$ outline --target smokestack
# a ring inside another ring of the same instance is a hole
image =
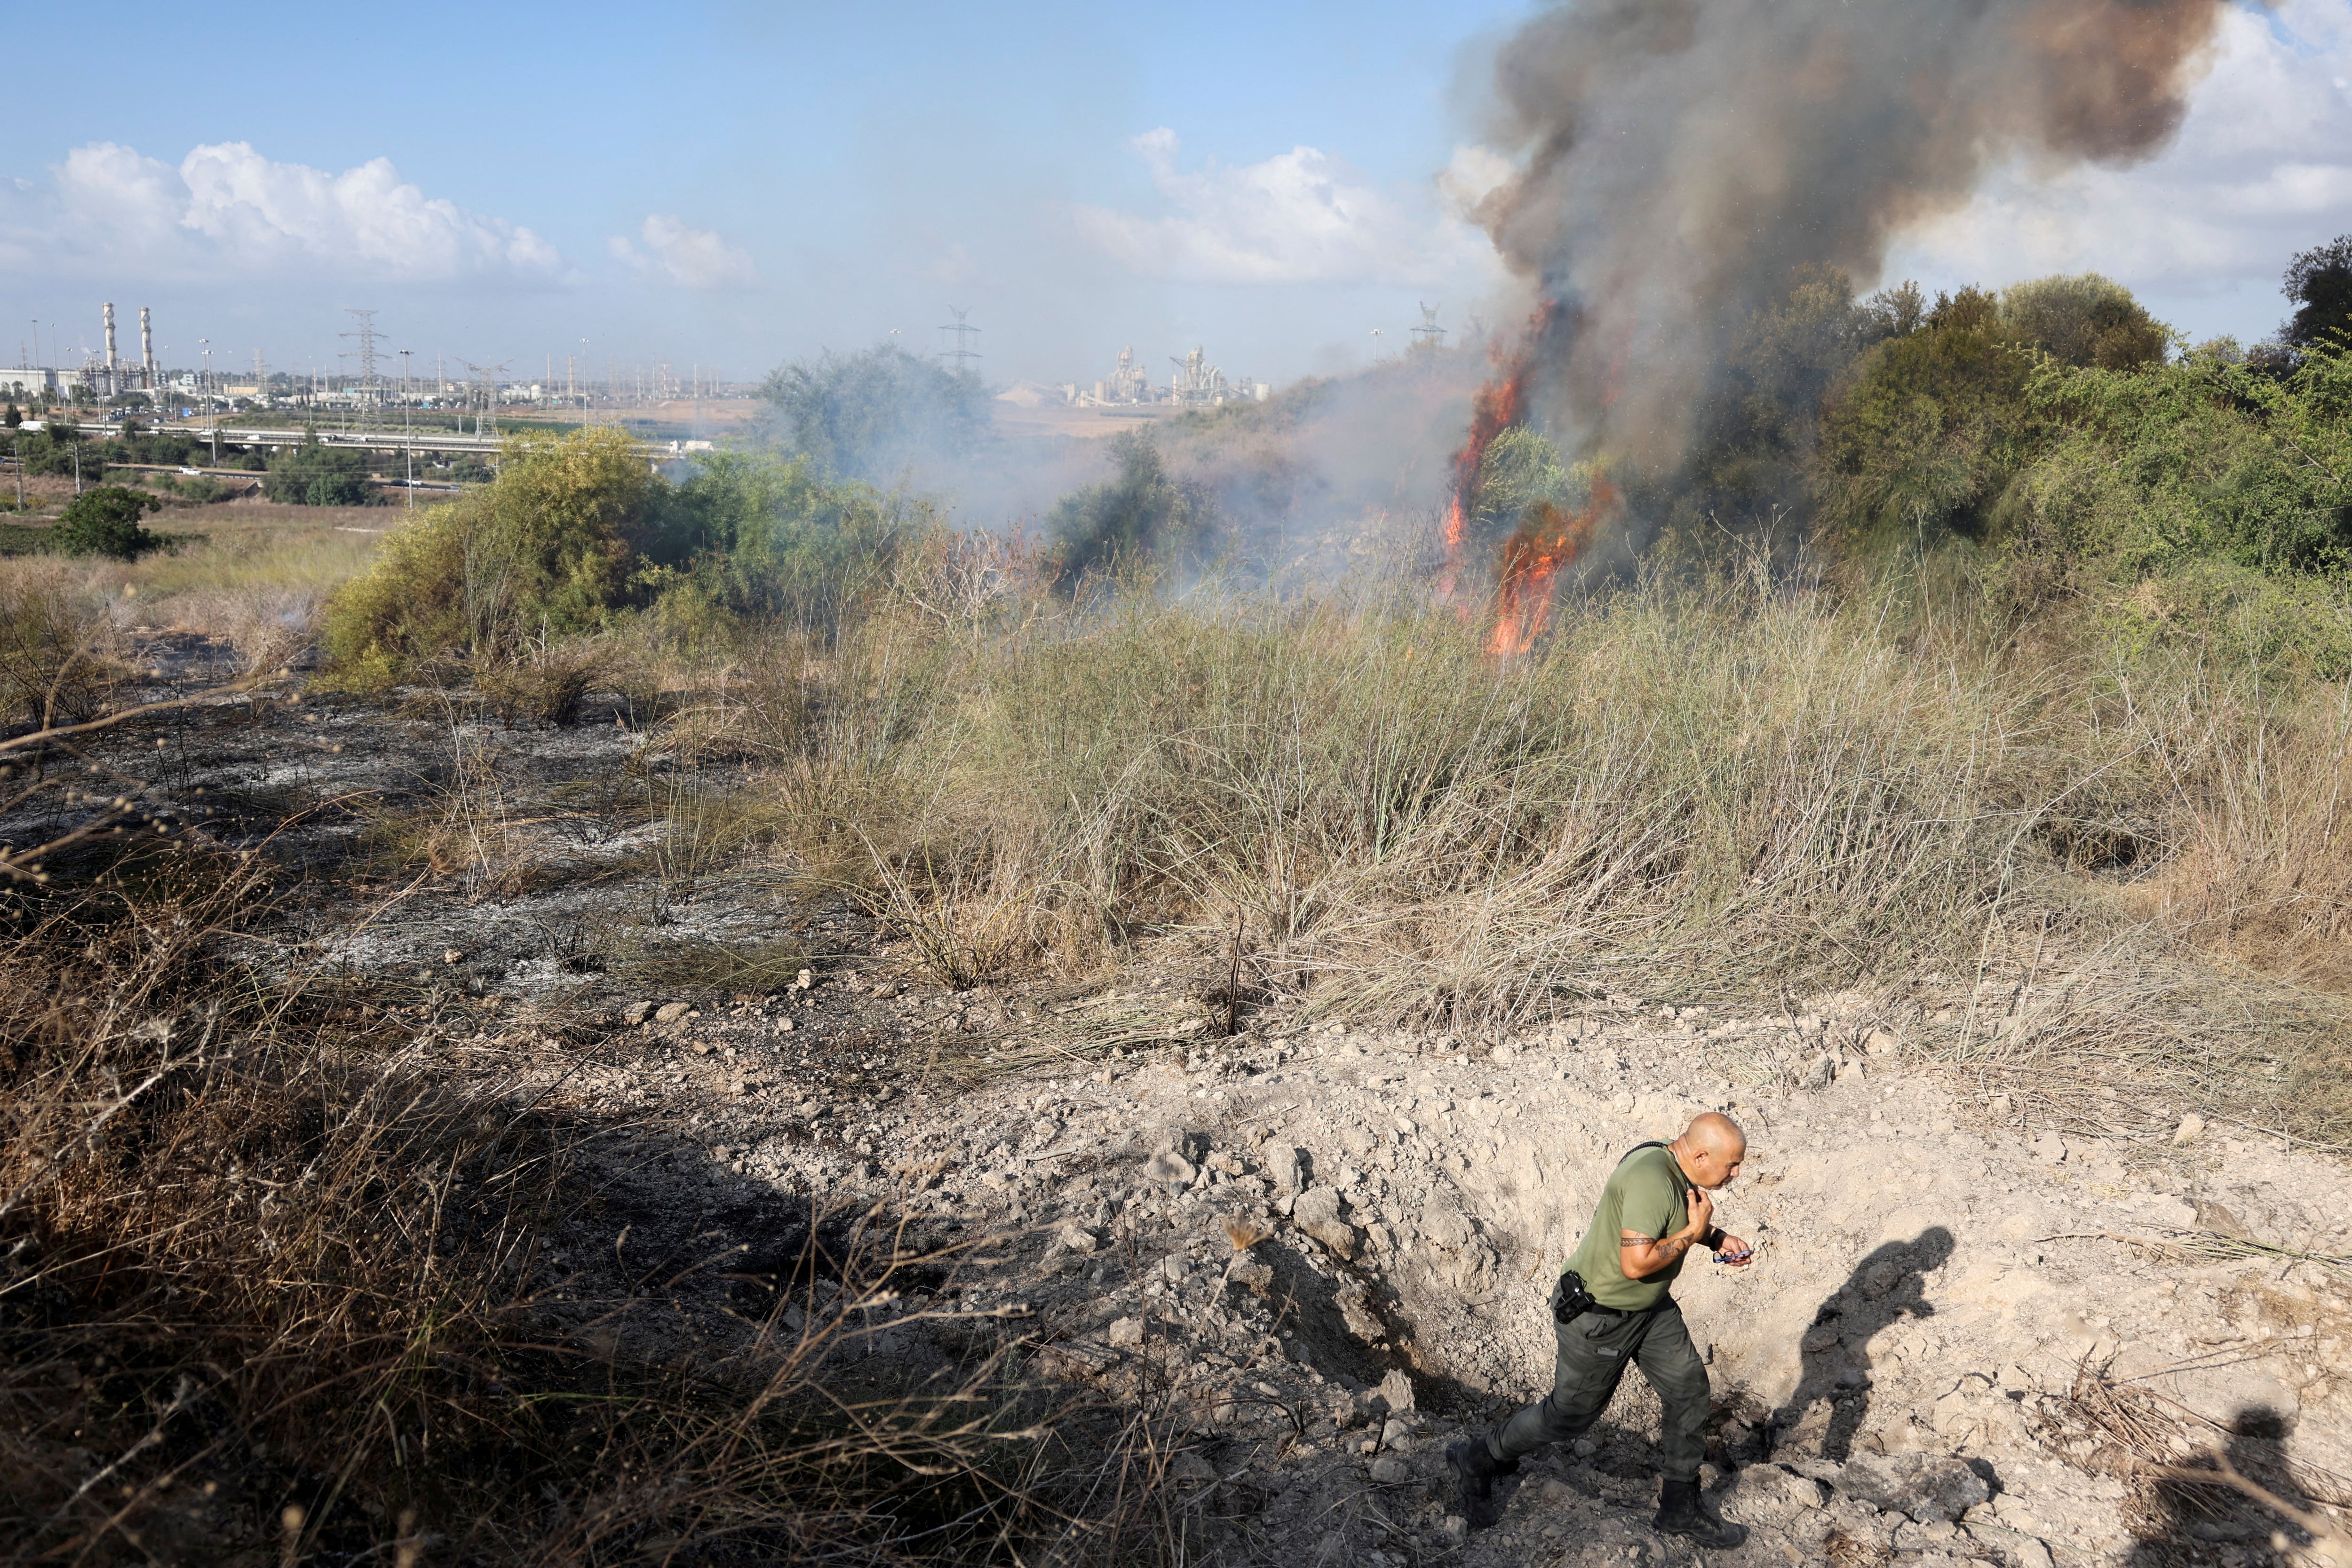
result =
[[[1529,409],[1580,455],[1622,456],[1654,468],[1677,459],[1734,342],[1801,263],[1836,266],[1865,287],[1878,277],[1892,241],[1910,225],[1963,204],[1997,164],[2126,164],[2158,152],[2179,125],[2228,6],[2220,0],[1585,0],[1543,11],[1497,50],[1491,145],[1514,155],[1519,170],[1477,210],[1504,258],[1551,312],[1526,348]]]
[[[111,302],[105,302],[102,308],[107,395],[111,396],[121,391],[117,380],[117,351],[114,307]]]
[[[147,390],[152,394],[157,389],[157,370],[153,350],[150,308],[142,306],[140,309],[140,325],[142,361]]]

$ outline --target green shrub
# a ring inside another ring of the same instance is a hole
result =
[[[2000,518],[2013,548],[2135,578],[2210,560],[2274,573],[2352,570],[2352,351],[2318,348],[2284,379],[2210,353],[2129,373],[2043,364],[2031,378],[2029,396],[2055,437],[2021,475]]]
[[[160,499],[126,486],[102,486],[84,492],[67,507],[48,533],[48,547],[55,553],[69,556],[101,556],[127,561],[167,545],[170,541],[142,528],[140,520],[146,512],[161,508]]]
[[[343,679],[364,685],[402,678],[420,663],[453,654],[479,664],[509,657],[530,638],[560,637],[595,629],[633,599],[637,559],[655,536],[667,487],[651,474],[634,439],[616,430],[591,427],[551,439],[522,439],[509,444],[496,483],[427,511],[387,535],[373,567],[339,591],[328,613],[325,640],[331,666]]]
[[[1178,561],[1201,559],[1214,541],[1217,519],[1213,502],[1204,490],[1170,476],[1149,432],[1127,432],[1111,439],[1108,452],[1118,467],[1115,476],[1070,493],[1056,503],[1046,519],[1057,564],[1065,573],[1081,573],[1156,555]]]
[[[929,507],[906,497],[884,495],[860,483],[827,483],[808,460],[724,454],[705,460],[676,491],[650,552],[657,570],[646,580],[656,591],[667,640],[680,643],[707,636],[727,617],[755,616],[777,621],[797,631],[830,638],[851,611],[890,580],[898,560],[916,542],[938,533],[940,525]]]

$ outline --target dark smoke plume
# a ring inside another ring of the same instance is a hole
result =
[[[1731,338],[1800,263],[1829,263],[1864,281],[1877,276],[1889,243],[1906,225],[1964,202],[1993,163],[2015,156],[2057,163],[2127,162],[2154,152],[2179,124],[2228,0],[1578,0],[1532,20],[1498,53],[1496,145],[1520,156],[1524,172],[1489,197],[1480,214],[1504,256],[1553,308],[1528,350],[1530,410],[1583,452],[1661,465],[1677,456]]]

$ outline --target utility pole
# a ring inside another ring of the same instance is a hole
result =
[[[372,324],[376,309],[346,308],[345,313],[352,316],[360,322],[357,329],[339,334],[342,338],[358,340],[359,347],[352,352],[340,357],[355,357],[360,361],[361,382],[359,407],[362,431],[373,432],[377,423],[377,404],[380,400],[376,371],[376,331]]]
[[[477,420],[477,435],[497,435],[495,406],[499,378],[509,362],[502,361],[488,366],[479,366],[460,359],[462,362],[482,383],[482,402]]]
[[[210,428],[214,467],[218,467],[218,426],[211,394],[212,377],[210,370],[209,339],[199,339],[202,354],[202,373],[200,377],[200,391],[204,397],[207,423]]]
[[[1419,305],[1423,319],[1422,325],[1412,329],[1414,349],[1424,353],[1433,352],[1443,348],[1447,330],[1437,324],[1439,308],[1423,303]]]
[[[410,350],[403,350],[398,351],[403,361],[403,390],[402,403],[404,415],[404,489],[407,509],[414,510],[414,447],[410,409],[412,401],[408,394]]]
[[[968,337],[980,334],[982,329],[970,325],[967,320],[969,309],[949,306],[955,321],[939,329],[941,332],[954,334],[955,346],[940,353],[939,357],[952,361],[952,370],[960,373],[971,369],[970,362],[982,357],[968,347]]]

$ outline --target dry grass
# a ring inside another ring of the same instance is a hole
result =
[[[484,663],[473,672],[476,688],[505,724],[530,721],[568,727],[577,725],[583,703],[592,693],[608,686],[613,671],[606,650],[593,638],[529,643],[514,657]]]
[[[1033,1555],[1066,1563],[1153,1560],[1150,1490],[1133,1472],[1157,1431],[1064,1401],[1024,1379],[1010,1336],[971,1338],[964,1363],[920,1384],[874,1373],[863,1354],[873,1316],[921,1273],[953,1270],[961,1254],[923,1253],[886,1218],[810,1216],[810,1248],[754,1301],[709,1277],[724,1259],[624,1258],[603,1283],[553,1256],[556,1229],[610,1194],[581,1164],[607,1129],[542,1108],[511,1083],[417,1053],[397,998],[318,982],[267,982],[223,962],[222,941],[259,907],[257,881],[198,851],[147,866],[136,888],[16,906],[20,925],[0,954],[0,1530],[23,1557],[88,1563],[242,1560],[572,1563],[670,1561],[689,1543],[699,1560],[906,1563]],[[700,1349],[680,1352],[671,1323],[705,1313]]]
[[[103,707],[120,675],[121,640],[107,616],[103,600],[89,591],[78,572],[58,562],[0,562],[0,726],[28,725],[36,728],[88,720]]]
[[[761,765],[754,787],[679,791],[679,829],[709,854],[765,842],[815,881],[856,889],[934,978],[956,987],[1038,968],[1089,973],[1145,942],[1186,944],[1258,993],[1383,1020],[1485,1029],[1546,1016],[1601,994],[1748,1003],[1820,989],[2021,988],[2032,1016],[1994,1028],[1973,1009],[1930,1048],[1990,1080],[2061,1066],[2052,1094],[2156,1064],[2179,1094],[2332,1143],[2352,1141],[2340,1005],[2273,986],[2252,1009],[2217,1005],[2242,957],[2291,979],[2342,982],[2347,709],[2340,689],[2272,690],[2260,676],[2146,652],[2129,662],[2050,622],[2023,642],[1965,581],[1857,594],[1654,584],[1570,606],[1538,653],[1494,661],[1479,627],[1415,605],[1336,597],[1296,606],[1198,588],[1179,601],[1140,594],[1076,605],[1014,596],[955,618],[919,585],[818,659],[783,659],[674,723],[686,749]],[[2225,960],[2218,976],[2182,956],[2193,946]]]

